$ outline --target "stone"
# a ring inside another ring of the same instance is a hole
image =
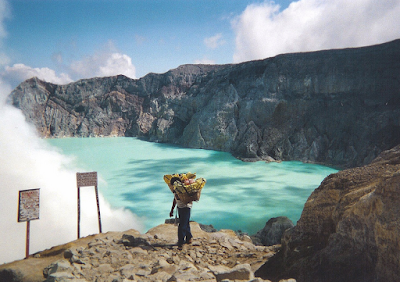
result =
[[[77,255],[77,251],[73,249],[68,249],[64,251],[64,258],[69,259],[73,257],[75,255]]]
[[[57,272],[72,273],[72,270],[71,265],[68,261],[64,260],[60,260],[56,262],[51,264],[44,269],[43,271],[43,275],[45,278],[49,276],[49,275]]]
[[[251,270],[251,266],[248,264],[241,264],[231,268],[220,267],[216,268],[212,267],[211,270],[216,278],[218,282],[228,279],[229,280],[241,280],[248,281],[254,278],[253,273]]]
[[[143,238],[139,237],[136,237],[132,235],[124,234],[121,240],[122,243],[126,246],[134,247],[143,246],[148,246],[149,244],[147,240]]]
[[[21,271],[13,269],[4,269],[0,270],[0,281],[5,281],[14,282],[21,281],[23,276],[23,274]]]
[[[97,268],[98,271],[103,274],[112,273],[114,270],[110,264],[102,263],[104,264],[100,264]]]
[[[165,224],[178,224],[179,222],[179,218],[173,218],[169,219],[165,219]]]
[[[257,277],[253,279],[248,282],[272,282],[269,280],[265,280],[261,278]]]
[[[124,277],[128,278],[134,277],[135,273],[134,271],[135,269],[135,265],[131,264],[127,264],[119,269],[120,274]]]
[[[217,232],[217,229],[214,228],[213,225],[209,224],[211,225],[208,225],[200,224],[200,228],[205,231],[208,232]]]
[[[170,276],[176,271],[178,267],[176,265],[168,263],[167,261],[163,259],[159,259],[158,261],[152,269],[150,274],[154,274],[160,272],[164,272],[170,275]]]
[[[170,273],[162,271],[158,271],[158,272],[150,274],[147,278],[151,281],[160,281],[164,282],[168,281],[171,277],[172,275]]]
[[[284,232],[288,229],[293,227],[294,225],[292,221],[289,218],[285,217],[275,217],[277,218],[272,218],[268,220],[265,226],[262,230],[258,231],[255,237],[258,237],[262,245],[269,246],[282,243],[281,242],[281,238]]]
[[[140,247],[135,247],[131,249],[130,248],[130,252],[133,254],[137,254],[135,255],[139,254],[146,255],[148,253],[147,250],[144,249]]]
[[[221,246],[229,250],[232,250],[233,248],[232,244],[227,240],[222,241],[220,242]]]
[[[77,280],[71,273],[67,272],[55,272],[55,273],[48,274],[50,275],[46,278],[45,282],[66,282],[75,281]],[[84,281],[86,280],[82,280],[80,281]]]

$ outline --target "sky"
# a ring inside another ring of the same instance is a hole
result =
[[[53,83],[64,84],[84,78],[122,74],[132,78],[139,78],[151,72],[162,73],[184,64],[220,64],[235,63],[271,57],[281,53],[312,51],[324,49],[366,46],[389,41],[400,38],[400,0],[301,0],[297,1],[283,0],[270,1],[254,0],[0,0],[0,80],[13,88],[26,79],[35,76]]]
[[[73,165],[73,161],[48,145],[25,120],[22,112],[6,103],[8,94],[20,83],[34,76],[52,83],[65,84],[85,78],[123,74],[132,78],[140,78],[151,72],[164,73],[183,64],[227,64],[267,58],[281,53],[312,51],[324,49],[355,47],[377,44],[400,38],[400,0],[282,0],[278,1],[244,0],[0,0],[0,227],[0,263],[23,258],[25,254],[25,225],[17,222],[18,191],[40,187],[41,198],[40,219],[31,222],[31,253],[76,239],[76,193],[75,172],[81,170]],[[114,209],[100,196],[104,232],[111,230],[122,231],[131,228],[141,230],[142,226],[138,217],[126,210]],[[96,213],[89,207],[81,212],[87,229],[82,230],[82,236],[96,232]]]

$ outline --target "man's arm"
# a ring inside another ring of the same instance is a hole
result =
[[[171,209],[170,213],[170,217],[173,217],[173,212],[176,205],[176,201],[175,196],[174,198]]]

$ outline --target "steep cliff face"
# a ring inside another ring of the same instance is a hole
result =
[[[300,219],[295,227],[286,231],[282,239],[282,250],[257,271],[256,275],[274,281],[284,277],[295,277],[298,282],[307,281],[323,282],[344,281],[362,282],[377,281],[400,281],[400,220],[399,216],[400,210],[400,145],[390,150],[384,152],[369,165],[342,171],[327,177],[311,195],[306,203]]]
[[[35,125],[42,137],[70,137],[77,136],[81,137],[112,136],[137,136],[152,137],[150,130],[163,127],[153,123],[157,121],[163,125],[163,118],[168,118],[170,105],[164,105],[161,110],[159,103],[169,102],[178,99],[189,89],[195,79],[207,72],[218,68],[218,66],[184,66],[161,75],[155,74],[150,74],[139,80],[135,80],[122,76],[109,77],[88,79],[65,85],[57,85],[45,82],[35,78],[30,79],[24,82],[13,91],[10,96],[13,105],[21,109],[29,121]],[[169,137],[165,136],[165,141],[172,141],[176,136]],[[173,126],[179,128],[177,124]],[[171,132],[175,131],[171,127]]]
[[[400,39],[386,44],[361,48],[281,55],[276,57],[233,65],[185,65],[163,74],[149,74],[137,81],[123,76],[87,79],[66,85],[56,85],[44,82],[35,78],[25,81],[12,92],[10,98],[13,105],[22,109],[28,120],[34,124],[42,136],[54,137],[75,136],[138,136],[151,141],[174,143],[189,147],[227,151],[242,159],[251,160],[300,160],[347,167],[367,164],[381,152],[400,143]]]

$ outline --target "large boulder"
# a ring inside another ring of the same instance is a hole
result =
[[[292,221],[288,218],[283,216],[279,217],[269,219],[263,229],[257,232],[255,236],[260,242],[262,245],[269,246],[279,244],[281,244],[281,239],[284,232],[288,229],[293,227],[294,225]]]
[[[300,219],[295,227],[286,231],[282,239],[282,250],[257,271],[255,275],[277,281],[282,278],[294,277],[299,282],[305,281],[324,282],[344,281],[361,282],[384,281],[400,281],[400,145],[392,149],[384,152],[369,165],[342,171],[327,177],[311,195],[306,203]]]
[[[23,275],[21,271],[14,269],[1,269],[0,272],[0,281],[9,282],[18,282],[23,280],[21,280],[23,276]]]

